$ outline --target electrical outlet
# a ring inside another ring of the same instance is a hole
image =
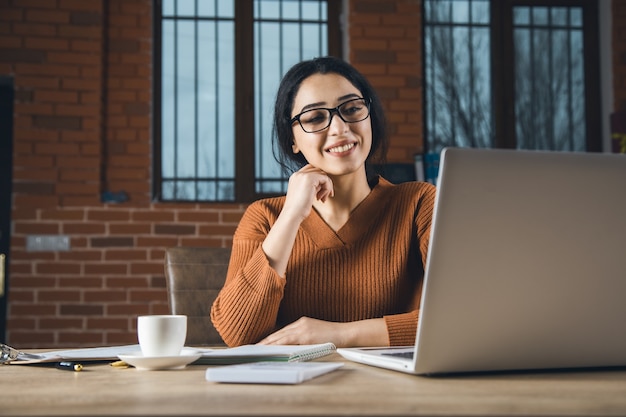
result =
[[[28,252],[47,251],[69,251],[70,247],[70,240],[69,236],[61,235],[29,235],[26,239],[26,249]]]

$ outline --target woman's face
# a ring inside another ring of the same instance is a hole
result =
[[[293,123],[292,129],[294,138],[293,153],[301,152],[309,163],[332,176],[339,176],[353,173],[361,169],[364,171],[364,164],[370,152],[372,144],[371,117],[355,123],[346,123],[339,117],[337,113],[333,113],[330,125],[325,129],[312,133],[305,132],[297,121]],[[362,98],[362,93],[345,78],[337,74],[315,74],[305,79],[301,84],[294,101],[291,117],[294,117],[304,111],[316,108],[334,108],[352,99]]]

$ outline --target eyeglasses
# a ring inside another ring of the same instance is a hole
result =
[[[290,120],[292,125],[297,120],[305,133],[314,133],[328,128],[331,124],[332,118],[335,113],[346,123],[354,123],[362,121],[368,118],[370,113],[370,102],[362,98],[356,98],[347,101],[334,108],[316,108],[307,110],[297,115]]]

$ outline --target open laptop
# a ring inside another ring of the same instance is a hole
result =
[[[345,359],[415,374],[426,374],[592,367],[626,366],[626,155],[561,152],[446,148],[441,154],[439,180],[415,346],[404,348],[351,348],[337,350]],[[397,357],[409,354],[412,358]]]

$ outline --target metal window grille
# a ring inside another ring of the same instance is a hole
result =
[[[237,0],[157,0],[155,3],[159,13],[156,24],[159,49],[157,53],[159,61],[156,67],[158,107],[155,111],[158,146],[155,150],[155,198],[164,201],[237,201],[237,182],[254,181],[254,192],[259,195],[285,192],[287,180],[273,156],[271,134],[273,103],[280,79],[286,70],[299,60],[328,54],[328,0],[252,0],[247,2],[253,9],[254,16],[251,28],[245,29],[254,34],[253,50],[242,52],[253,56],[254,102],[253,120],[249,120],[250,125],[254,124],[254,138],[238,140],[237,125],[242,122],[237,116],[236,100],[246,100],[237,94],[238,79],[235,59],[243,53],[236,50],[237,25],[245,25],[248,20],[239,16]],[[236,164],[249,164],[252,159],[239,160],[242,146],[254,149],[254,171],[250,177],[243,177]]]
[[[537,149],[575,151],[584,151],[586,147],[585,138],[585,111],[583,29],[583,15],[581,7],[520,7],[513,7],[514,54],[515,62],[515,106],[517,147],[521,149]]]
[[[493,132],[491,109],[490,28],[491,20],[489,0],[472,0],[456,1],[424,0],[424,37],[425,93],[425,128],[428,152],[439,153],[444,146],[492,147]]]
[[[280,78],[291,66],[300,61],[318,56],[327,55],[328,47],[328,10],[326,0],[294,0],[288,1],[256,0],[254,4],[254,38],[255,72],[255,190],[258,194],[269,194],[284,193],[287,188],[287,177],[273,158],[271,136],[273,105]]]
[[[164,200],[189,201],[228,201],[234,199],[234,76],[234,27],[235,21],[233,1],[163,0],[161,4],[161,146],[161,187],[160,198]]]
[[[446,146],[489,147],[514,147],[521,149],[566,150],[575,151],[598,149],[601,126],[596,122],[598,97],[592,94],[599,79],[589,76],[589,68],[595,66],[593,51],[585,50],[584,45],[590,45],[595,39],[595,22],[585,14],[593,16],[595,8],[593,1],[550,2],[546,1],[424,0],[425,131],[427,152],[437,154]]]

